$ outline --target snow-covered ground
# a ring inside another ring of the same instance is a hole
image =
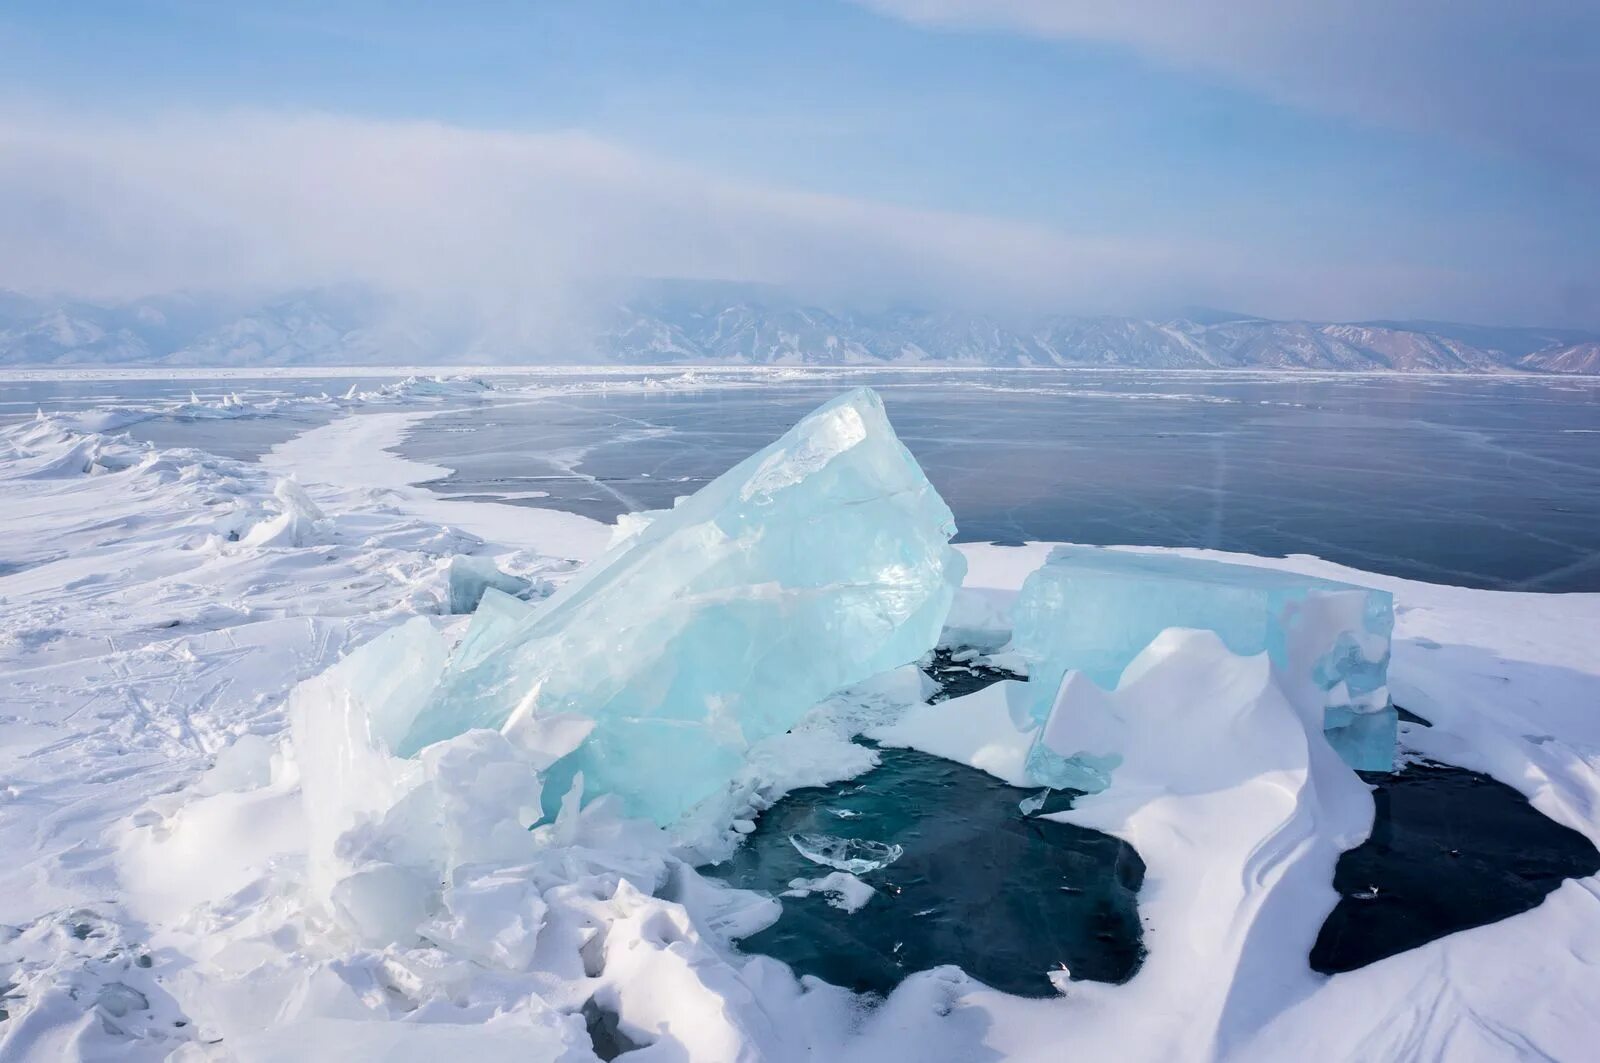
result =
[[[361,646],[382,632],[417,659],[441,651],[463,623],[442,613],[452,556],[493,556],[506,572],[559,584],[605,550],[612,528],[555,511],[441,499],[414,485],[439,473],[389,453],[408,425],[446,406],[472,384],[415,382],[315,401],[340,415],[250,463],[135,443],[111,434],[127,415],[43,418],[0,431],[0,966],[0,1059],[433,1059],[448,1051],[487,1059],[594,1059],[589,1025],[616,1023],[644,1060],[1320,1059],[1586,1059],[1600,1030],[1600,879],[1567,882],[1536,909],[1331,978],[1311,973],[1305,955],[1333,902],[1333,862],[1372,822],[1367,789],[1298,724],[1257,659],[1238,658],[1193,632],[1158,639],[1114,695],[1151,719],[1110,789],[1057,816],[1128,839],[1149,867],[1139,899],[1149,957],[1134,979],[1118,987],[1062,978],[1055,1000],[1009,998],[948,967],[917,974],[877,1005],[737,950],[733,940],[772,920],[776,902],[701,878],[693,866],[737,843],[753,816],[787,789],[849,777],[873,765],[873,753],[846,740],[862,731],[1009,775],[1023,754],[997,688],[929,707],[915,670],[903,669],[824,701],[794,732],[759,744],[730,792],[668,830],[622,818],[603,800],[526,831],[541,764],[485,739],[406,763],[365,748],[329,766],[290,731],[327,722],[314,708],[353,702]],[[1600,843],[1600,596],[1494,593],[1408,582],[1296,556],[1253,562],[1383,588],[1396,595],[1393,697],[1435,725],[1403,728],[1403,744],[1420,755],[1486,772],[1527,795],[1538,810]],[[440,862],[444,900],[424,903],[402,878],[327,887],[328,836],[351,811],[312,800],[324,779],[364,779],[364,814],[384,816],[407,794],[432,803],[417,837]],[[995,625],[1051,544],[961,546],[969,567],[958,620],[976,630]],[[219,405],[215,417],[275,414]],[[662,376],[610,386],[674,386]],[[872,898],[839,879],[853,905]]]

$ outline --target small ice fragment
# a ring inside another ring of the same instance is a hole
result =
[[[1071,974],[1067,965],[1063,963],[1048,972],[1048,977],[1052,985],[1060,995],[1067,995],[1071,981]]]
[[[845,819],[858,817],[862,814],[858,811],[850,809],[829,809],[830,813],[839,818]]]
[[[851,839],[819,834],[797,834],[790,837],[790,842],[801,855],[812,862],[856,875],[880,869],[898,860],[904,852],[900,845],[867,840]]]
[[[469,614],[477,608],[487,589],[494,588],[513,597],[524,593],[532,587],[528,580],[501,572],[492,559],[458,555],[453,557],[449,566],[448,603],[450,614]]]
[[[115,1018],[121,1018],[134,1011],[144,1011],[149,1009],[149,1001],[143,993],[121,982],[108,982],[101,987],[96,999],[97,1006],[106,1014]]]
[[[1051,793],[1051,789],[1047,787],[1036,794],[1021,800],[1018,806],[1022,814],[1026,817],[1031,817],[1040,811]]]
[[[876,890],[850,872],[834,871],[825,876],[813,879],[795,878],[789,882],[790,889],[781,895],[788,897],[805,897],[814,892],[824,894],[829,905],[849,913],[857,911],[870,901]]]
[[[421,929],[424,936],[445,950],[489,967],[512,971],[526,970],[532,963],[539,933],[545,924],[547,909],[534,879],[525,868],[510,868],[482,874],[448,886],[442,895],[445,912]]]
[[[333,913],[343,927],[353,933],[363,944],[379,948],[394,943],[415,943],[417,926],[427,919],[431,896],[437,886],[416,871],[386,863],[378,863],[363,868],[341,879],[334,885],[331,895]]]

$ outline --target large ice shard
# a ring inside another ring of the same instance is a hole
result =
[[[458,670],[477,664],[493,653],[515,635],[521,624],[534,614],[535,608],[524,601],[494,587],[486,587],[483,592],[451,660],[452,668]]]
[[[747,459],[622,542],[522,620],[499,613],[469,654],[459,655],[399,749],[406,754],[474,727],[502,728],[514,740],[523,724],[556,714],[579,714],[596,722],[585,744],[554,770],[584,775],[585,792],[618,794],[631,812],[666,823],[731,780],[751,743],[787,729],[815,703],[833,691],[917,658],[933,647],[966,564],[948,542],[955,530],[951,513],[891,428],[878,396],[863,388],[838,397],[809,415],[775,443]]]
[[[1235,655],[1268,654],[1277,684],[1309,721],[1320,721],[1329,741],[1350,766],[1363,770],[1391,770],[1395,746],[1396,714],[1388,699],[1387,676],[1393,620],[1393,597],[1387,592],[1283,571],[1179,556],[1063,545],[1026,580],[1013,611],[1013,645],[1030,663],[1030,682],[1016,686],[1017,709],[1042,724],[1067,671],[1079,671],[1104,690],[1115,689],[1127,666],[1166,628],[1212,630]],[[1094,790],[1101,789],[1114,763],[1087,753],[1065,760],[1037,748],[1029,761],[1030,774],[1040,783]]]

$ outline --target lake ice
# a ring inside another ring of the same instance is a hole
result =
[[[649,1051],[699,1059],[1057,1058],[1063,1052],[1142,1058],[1256,1059],[1498,1055],[1511,1034],[1554,1058],[1579,1058],[1595,1033],[1587,1001],[1600,989],[1600,888],[1580,853],[1498,922],[1459,931],[1330,979],[1307,962],[1328,915],[1365,891],[1334,880],[1375,823],[1370,789],[1337,757],[1267,654],[1239,656],[1219,632],[1160,632],[1113,678],[1053,699],[1125,724],[1107,787],[1063,804],[1047,795],[1032,820],[1088,832],[1138,852],[1144,961],[1124,983],[1100,983],[1089,960],[1029,975],[1053,997],[1010,997],[950,965],[895,973],[874,1005],[747,949],[793,905],[813,905],[843,937],[881,911],[896,868],[919,858],[911,840],[852,833],[850,815],[804,833],[904,849],[898,860],[853,872],[867,893],[785,840],[787,853],[815,870],[760,891],[733,888],[695,870],[739,854],[792,792],[848,786],[885,756],[853,738],[922,749],[1003,784],[1024,783],[1038,720],[1012,709],[1017,680],[939,701],[911,659],[940,640],[938,625],[757,737],[691,811],[663,826],[632,814],[601,779],[558,770],[600,725],[581,711],[532,712],[521,731],[467,730],[405,757],[394,754],[453,655],[483,664],[543,606],[487,588],[472,619],[449,618],[450,559],[484,558],[530,586],[576,596],[612,531],[574,516],[410,487],[437,474],[385,453],[418,426],[439,427],[482,390],[445,385],[349,388],[339,396],[175,414],[190,388],[143,421],[83,407],[2,429],[0,471],[16,508],[0,573],[4,714],[0,960],[9,990],[0,1051],[9,1056],[312,1058],[411,1050],[576,1060],[594,1058],[599,1027]],[[1600,688],[1589,637],[1600,618],[1594,595],[1493,592],[1422,583],[1318,560],[1203,556],[1366,587],[1395,598],[1387,693],[1430,725],[1400,724],[1401,756],[1458,765],[1502,781],[1586,845],[1598,840],[1594,705]],[[943,647],[944,668],[1030,663],[1002,647],[1019,590],[1048,559],[1050,545],[960,545],[959,631],[984,645]],[[285,420],[261,461],[114,437],[121,426],[212,432]],[[594,383],[542,380],[490,400],[533,405],[594,402]],[[1517,443],[1521,455],[1581,481],[1583,464]],[[599,380],[613,399],[646,394],[640,379]],[[1009,798],[995,807],[1026,831],[1030,815]],[[850,846],[802,844],[848,862]],[[698,396],[717,383],[664,381]],[[1581,544],[1557,519],[1549,538]]]

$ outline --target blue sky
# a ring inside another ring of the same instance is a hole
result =
[[[519,293],[575,286],[589,276],[658,273],[765,280],[817,289],[1008,306],[1147,313],[1196,302],[1279,316],[1432,317],[1600,328],[1600,16],[1580,2],[1237,0],[1213,4],[1158,0],[873,0],[866,2],[241,3],[20,1],[0,9],[0,237],[10,248],[0,285],[113,297],[168,287],[263,287],[342,280]]]

